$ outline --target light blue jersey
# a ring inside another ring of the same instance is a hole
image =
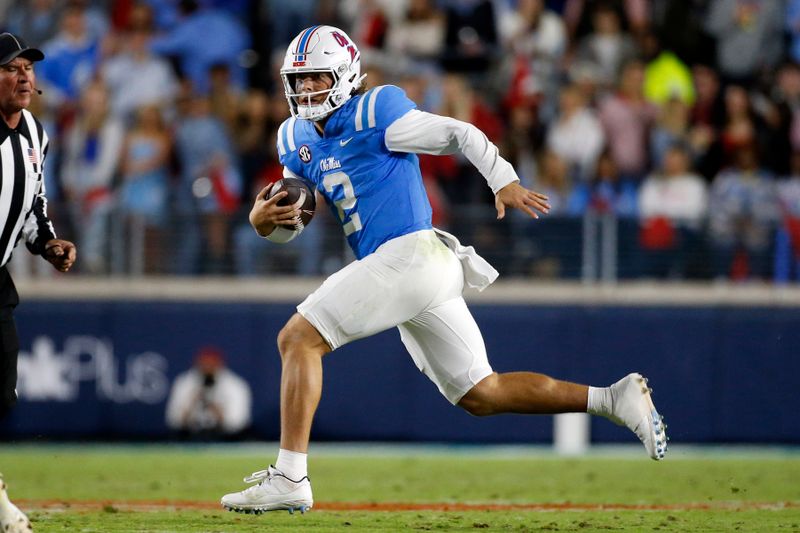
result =
[[[431,209],[423,183],[416,154],[390,152],[386,147],[384,137],[386,128],[416,106],[399,87],[387,85],[376,87],[361,95],[352,98],[329,117],[324,129],[324,137],[319,134],[311,121],[294,118],[287,119],[279,128],[277,142],[280,162],[291,171],[305,179],[322,194],[341,224],[355,256],[360,259],[375,251],[382,244],[396,237],[431,227]]]

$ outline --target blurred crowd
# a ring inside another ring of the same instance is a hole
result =
[[[47,59],[36,66],[39,95],[31,109],[51,135],[46,184],[59,231],[80,246],[79,270],[90,275],[327,273],[350,260],[334,220],[322,208],[301,238],[281,248],[259,238],[246,222],[254,194],[282,176],[274,145],[277,128],[289,114],[278,72],[287,44],[302,28],[319,23],[341,26],[359,44],[369,86],[391,83],[401,86],[420,109],[470,122],[485,132],[517,170],[525,185],[550,195],[551,215],[532,224],[518,215],[500,223],[494,220],[492,193],[467,161],[457,156],[419,158],[437,225],[456,231],[509,275],[563,277],[579,275],[587,216],[613,219],[621,274],[663,278],[799,279],[800,237],[800,0],[183,0],[0,0],[2,29],[19,34],[44,51]]]

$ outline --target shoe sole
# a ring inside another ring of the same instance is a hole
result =
[[[299,503],[295,504],[279,504],[279,507],[267,505],[248,507],[235,506],[230,504],[222,503],[222,507],[228,511],[246,514],[252,514],[259,515],[266,512],[279,511],[287,511],[293,515],[295,511],[299,511],[302,515],[312,508],[312,504]]]
[[[652,429],[656,450],[656,456],[651,458],[658,461],[664,459],[667,451],[667,443],[668,439],[666,433],[666,425],[656,409],[651,396],[651,390],[647,385],[648,379],[640,374],[637,379],[642,388],[642,393],[647,403],[652,421]]]

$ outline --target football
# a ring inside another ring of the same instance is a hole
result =
[[[314,215],[316,204],[315,192],[302,180],[295,178],[288,177],[276,181],[269,192],[268,198],[270,198],[279,192],[284,191],[288,192],[287,196],[278,201],[277,205],[283,206],[294,205],[298,206],[301,210],[300,218],[303,227],[309,224]]]

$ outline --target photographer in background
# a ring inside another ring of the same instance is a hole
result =
[[[176,377],[171,390],[166,409],[166,423],[180,438],[195,440],[234,439],[241,436],[250,425],[251,417],[251,391],[247,382],[226,367],[222,352],[214,347],[207,346],[200,349],[197,354],[192,368]]]

